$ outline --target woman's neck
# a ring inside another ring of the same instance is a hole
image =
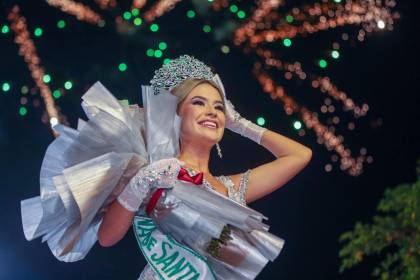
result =
[[[197,147],[190,145],[186,145],[182,149],[180,154],[177,158],[185,163],[186,167],[189,167],[199,172],[203,172],[205,174],[210,174],[208,166],[210,154],[210,150],[202,147]]]

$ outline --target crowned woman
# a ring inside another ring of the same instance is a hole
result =
[[[282,239],[268,232],[268,226],[263,223],[265,216],[245,205],[273,192],[292,178],[306,166],[312,156],[310,149],[286,137],[257,125],[242,117],[228,100],[220,77],[202,62],[188,55],[182,55],[159,68],[148,86],[142,86],[143,108],[119,101],[98,82],[83,95],[82,106],[88,117],[88,121],[79,120],[77,131],[61,124],[53,127],[60,135],[51,143],[46,152],[40,173],[41,195],[21,202],[23,227],[27,241],[43,235],[53,254],[61,261],[71,262],[83,259],[97,240],[104,247],[112,246],[122,239],[131,226],[147,263],[139,279],[149,280],[156,279],[255,279],[267,263],[277,257],[285,243]],[[222,138],[226,127],[266,148],[277,158],[273,161],[238,174],[214,176],[209,169],[210,150],[215,146],[220,157],[222,153],[218,143]]]

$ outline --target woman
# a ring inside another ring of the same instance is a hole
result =
[[[171,279],[189,267],[190,278],[180,277],[186,279],[254,279],[269,260],[273,260],[281,250],[283,241],[267,232],[268,227],[262,223],[264,216],[244,205],[270,193],[283,185],[300,171],[311,159],[311,149],[281,135],[256,125],[241,117],[226,98],[222,82],[205,64],[195,58],[184,55],[161,67],[155,74],[150,87],[142,86],[144,108],[120,103],[98,82],[83,97],[82,105],[89,118],[87,122],[79,121],[77,131],[61,125],[54,127],[61,134],[48,148],[41,169],[41,196],[22,201],[22,219],[25,236],[29,241],[43,234],[53,254],[60,260],[70,262],[84,258],[97,239],[102,246],[111,246],[123,238],[132,223],[141,249],[149,263],[139,279]],[[223,135],[225,127],[262,145],[276,156],[276,160],[240,174],[214,177],[209,170],[208,165],[211,148],[219,142]],[[176,253],[168,255],[172,249]]]
[[[223,94],[217,85],[208,80],[190,79],[179,84],[172,92],[178,99],[177,113],[182,120],[180,134],[180,153],[177,157],[179,163],[184,167],[191,169],[197,173],[203,173],[205,181],[217,192],[232,199],[244,204],[254,201],[274,191],[283,185],[298,173],[309,162],[311,155],[310,149],[292,140],[272,131],[260,128],[248,122],[242,121],[249,126],[250,134],[254,136],[255,140],[275,155],[277,159],[269,163],[257,167],[242,174],[235,174],[230,176],[216,178],[209,170],[210,149],[222,139],[225,127],[230,128],[235,128],[234,111],[229,102],[225,103]],[[99,229],[98,237],[101,246],[110,246],[118,242],[125,234],[131,225],[135,212],[126,209],[117,199],[109,208]],[[147,268],[143,274],[143,279],[149,279],[153,273]],[[229,189],[229,181],[233,182],[233,188]]]

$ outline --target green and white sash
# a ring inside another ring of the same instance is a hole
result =
[[[140,216],[136,215],[133,221],[133,225],[137,241],[141,250],[147,261],[157,275],[163,280],[216,280],[216,276],[204,257],[191,249],[177,242],[169,235],[162,233],[156,226],[152,219],[146,216]]]

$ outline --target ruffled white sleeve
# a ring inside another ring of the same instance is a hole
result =
[[[83,101],[82,106],[88,117],[87,121],[79,120],[77,130],[63,125],[58,125],[53,128],[60,134],[49,146],[45,154],[41,168],[40,177],[40,195],[21,201],[22,226],[26,239],[30,240],[42,236],[42,240],[47,242],[54,256],[61,261],[72,262],[83,259],[97,240],[97,231],[102,219],[103,211],[110,203],[116,199],[123,189],[140,168],[148,163],[148,156],[143,135],[145,130],[143,110],[136,105],[130,105],[119,102],[101,83],[97,82],[82,97]]]

